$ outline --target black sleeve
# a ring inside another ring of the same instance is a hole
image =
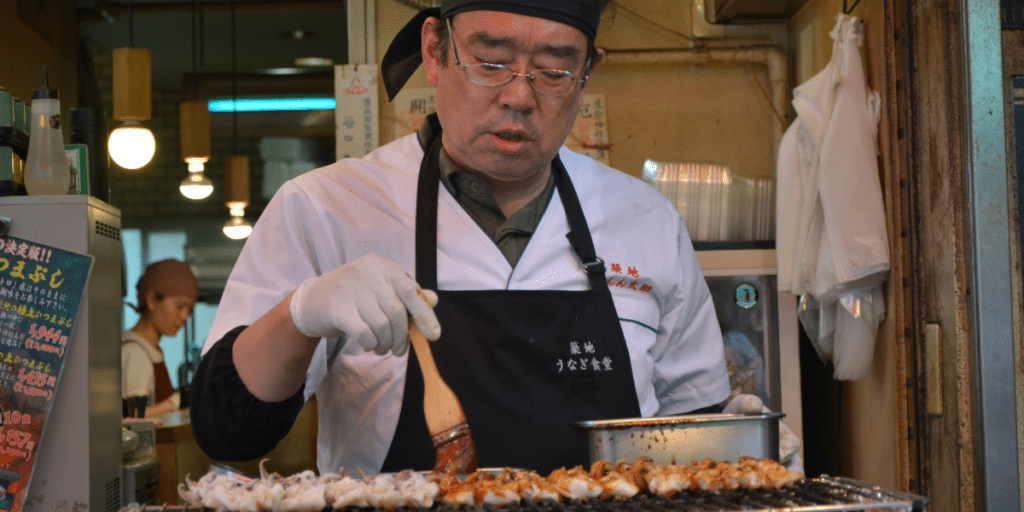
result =
[[[289,432],[304,404],[303,386],[292,396],[280,402],[264,402],[253,395],[241,380],[233,361],[232,348],[237,337],[247,326],[239,326],[225,334],[202,358],[192,381],[190,413],[191,424],[195,440],[204,453],[215,460],[230,461],[240,461],[257,459],[269,453]]]
[[[717,404],[697,409],[683,414],[713,414],[720,413],[724,410],[724,406],[720,404]]]

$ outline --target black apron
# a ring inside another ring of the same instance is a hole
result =
[[[598,259],[577,195],[559,158],[553,161],[553,176],[568,218],[570,243],[586,270],[591,289],[586,291],[528,290],[438,291],[439,301],[435,311],[442,327],[442,336],[430,346],[440,374],[459,399],[467,417],[481,467],[515,467],[536,470],[545,474],[557,468],[586,464],[588,453],[586,433],[572,424],[579,421],[640,416],[640,411],[627,348],[605,276],[604,262]],[[433,470],[436,455],[425,421],[423,409],[423,378],[417,359],[409,355],[404,394],[396,432],[381,471]],[[427,144],[419,175],[416,218],[416,279],[423,288],[437,290],[437,215],[441,137],[439,132]]]

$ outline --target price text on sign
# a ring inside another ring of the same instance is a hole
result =
[[[93,262],[92,257],[13,237],[0,238],[0,471],[6,483],[6,493],[0,496],[0,512],[19,512],[29,489],[33,466],[40,446],[47,442],[42,433],[56,393],[60,392],[60,380],[66,348],[84,340],[76,340],[74,334],[75,320]]]

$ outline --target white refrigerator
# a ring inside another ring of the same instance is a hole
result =
[[[23,512],[116,512],[122,505],[121,380],[120,354],[122,259],[120,211],[107,203],[86,195],[0,197],[0,213],[12,236],[78,253],[91,254],[94,260],[86,291],[83,296],[64,360],[64,365],[39,446],[27,496],[22,508]]]

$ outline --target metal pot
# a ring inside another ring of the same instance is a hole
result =
[[[779,461],[779,423],[784,413],[766,413],[756,415],[722,414],[690,415],[577,422],[576,426],[587,431],[588,436],[590,463],[602,460],[614,462],[618,460],[632,461],[642,456],[650,457],[654,462],[664,464],[688,464],[692,461],[710,458],[720,461],[737,462],[742,456]]]

